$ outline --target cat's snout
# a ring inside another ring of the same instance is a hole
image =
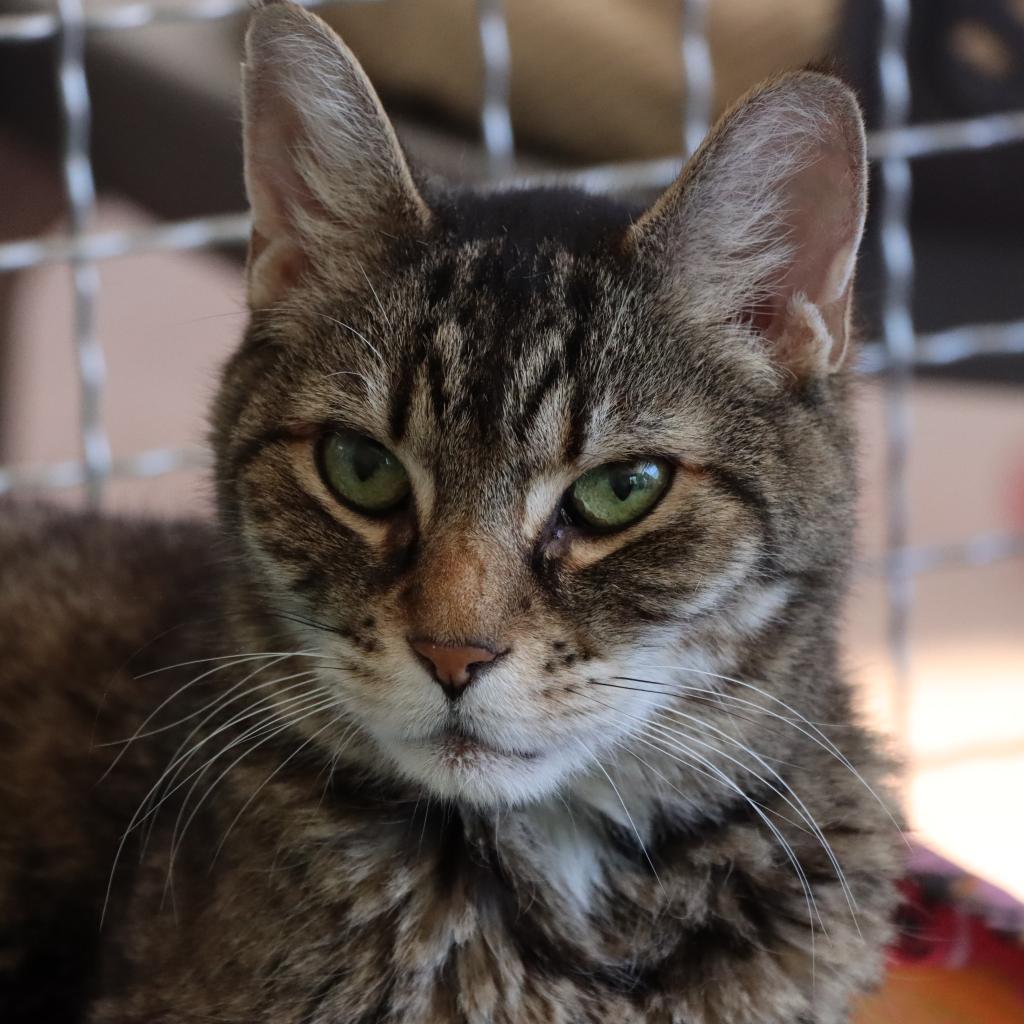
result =
[[[413,650],[427,663],[432,674],[450,700],[456,700],[473,680],[481,667],[492,662],[500,655],[492,646],[470,646],[443,644],[429,640],[410,638],[409,643]]]

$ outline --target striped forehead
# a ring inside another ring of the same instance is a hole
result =
[[[610,298],[601,281],[600,269],[557,254],[540,253],[529,259],[509,254],[509,245],[473,246],[451,258],[434,265],[425,277],[422,309],[407,333],[403,354],[396,362],[387,419],[393,440],[422,446],[427,452],[456,448],[495,454],[495,445],[510,453],[517,450],[540,460],[577,455],[585,443],[587,428],[601,397],[598,379],[584,380],[580,372],[585,362],[595,366],[600,350],[608,344]]]
[[[708,358],[687,356],[705,349],[663,320],[647,292],[609,256],[573,253],[553,243],[523,250],[506,239],[487,239],[431,252],[370,294],[361,310],[337,309],[320,325],[329,337],[331,373],[319,377],[315,395],[335,416],[418,461],[431,474],[457,473],[481,481],[497,468],[508,480],[559,466],[587,464],[648,452],[691,451],[686,427],[707,419],[695,398],[708,390],[685,385]],[[317,355],[317,374],[324,363]]]

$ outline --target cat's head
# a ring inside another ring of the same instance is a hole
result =
[[[746,98],[722,122],[673,186],[646,212],[574,191],[510,190],[491,195],[458,194],[417,183],[365,73],[328,27],[298,7],[275,3],[256,12],[248,37],[245,72],[246,177],[254,215],[247,284],[252,318],[244,344],[227,370],[214,421],[222,511],[242,545],[259,601],[322,657],[321,682],[336,695],[347,721],[371,739],[396,773],[439,795],[490,805],[539,799],[626,752],[657,759],[647,727],[688,686],[707,689],[713,672],[729,672],[769,629],[781,628],[796,599],[827,602],[848,558],[853,461],[843,405],[851,281],[865,209],[864,141],[856,102],[837,80],[809,72],[780,77]]]

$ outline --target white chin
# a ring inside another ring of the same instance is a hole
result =
[[[545,754],[521,755],[471,744],[455,744],[447,740],[408,741],[392,740],[382,744],[403,775],[424,787],[435,797],[484,807],[524,805],[541,799],[551,794],[566,775],[567,768],[556,756]]]

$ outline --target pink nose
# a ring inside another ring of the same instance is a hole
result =
[[[498,653],[488,647],[447,645],[424,640],[413,640],[409,642],[414,650],[432,665],[434,677],[451,696],[456,695],[472,681],[476,667],[493,661]]]

